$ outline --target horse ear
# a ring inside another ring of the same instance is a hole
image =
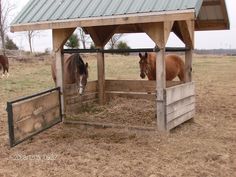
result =
[[[145,53],[145,58],[149,57],[148,56],[148,53],[146,51]]]
[[[142,54],[140,52],[139,55],[140,59],[142,56]]]

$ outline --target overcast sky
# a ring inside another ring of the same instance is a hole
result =
[[[232,49],[236,49],[236,12],[235,14],[236,8],[236,0],[226,0],[228,11],[230,22],[231,30],[217,31],[199,32],[195,32],[195,48],[200,49],[216,49],[223,48]],[[143,34],[131,34],[125,36],[122,40],[126,41],[132,48],[137,48],[154,47],[154,43],[152,41],[147,35]],[[35,37],[33,41],[33,45],[34,51],[43,51],[47,48],[52,48],[51,31],[47,30],[48,31],[42,31]],[[14,40],[21,49],[30,50],[27,42],[26,33],[9,33],[10,37]],[[16,7],[14,11],[14,15],[13,16],[17,15],[24,6],[29,0],[10,0],[15,3]],[[180,41],[175,35],[171,34],[167,46],[181,46],[183,45]]]

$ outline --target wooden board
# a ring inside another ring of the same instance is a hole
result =
[[[48,93],[30,98],[23,101],[20,101],[12,104],[12,120],[14,135],[14,142],[19,142],[47,128],[61,121],[60,101],[59,98],[59,90],[55,90],[50,93]]]
[[[106,98],[109,100],[116,97],[128,98],[133,99],[145,99],[154,101],[156,100],[156,96],[155,94],[139,93],[133,93],[117,92],[106,92]]]
[[[91,81],[87,83],[84,94],[96,92],[98,92],[98,81]],[[65,87],[65,93],[67,96],[70,95],[68,96],[73,95],[77,95],[78,93],[78,89],[76,84],[67,84]]]
[[[66,85],[66,113],[69,114],[78,114],[80,111],[82,106],[85,104],[93,103],[98,101],[98,81],[91,81],[89,82],[88,82],[84,93],[82,96],[78,94],[76,84],[74,84]]]
[[[195,18],[195,14],[194,9],[191,9],[187,10],[168,11],[160,12],[144,13],[134,14],[120,15],[104,17],[96,17],[72,19],[49,21],[33,23],[19,24],[15,24],[10,27],[11,32],[24,31],[35,30],[52,29],[56,29],[84,27],[105,26],[117,25],[134,24],[149,23],[156,22],[173,21],[190,20],[194,20]]]
[[[195,87],[193,82],[189,82],[189,83],[182,84],[177,86],[171,87],[166,89],[166,105],[168,105],[175,102],[187,97],[194,96],[195,94]]]
[[[179,125],[180,125],[185,122],[193,118],[195,114],[195,110],[194,110],[192,111],[191,111],[183,115],[182,115],[179,117],[175,119],[168,123],[167,124],[167,130],[170,130],[178,126]]]
[[[49,94],[46,94],[42,96],[36,97],[20,102],[14,103],[13,106],[13,110],[14,120],[13,118],[14,123],[16,123],[28,116],[34,115],[35,116],[39,115],[42,113],[59,106],[58,91],[57,93],[56,91]]]
[[[166,115],[166,117],[167,123],[172,121],[172,120],[176,119],[181,116],[187,113],[195,110],[195,103],[191,103],[191,104],[183,106],[173,112],[170,113]]]
[[[185,98],[169,105],[167,105],[167,114],[170,114],[182,108],[183,107],[184,107],[193,103],[195,103],[195,96],[192,96]]]
[[[72,104],[85,102],[91,100],[98,98],[98,94],[99,93],[96,92],[87,94],[81,96],[77,94],[78,95],[67,97],[67,98],[66,102],[68,106],[69,105]]]
[[[114,91],[121,92],[146,92],[155,93],[156,87],[156,81],[151,81],[133,80],[106,80],[105,85],[105,90],[108,92],[112,92],[110,91],[116,92]]]
[[[190,119],[194,117],[195,111],[195,87],[193,82],[189,82],[191,83],[187,83],[180,85],[172,87],[166,89],[166,124],[167,130],[170,130],[175,127]]]
[[[138,126],[132,126],[116,124],[106,123],[91,122],[81,121],[75,121],[67,120],[69,121],[65,121],[65,123],[70,124],[76,124],[87,127],[104,128],[102,129],[106,128],[110,128],[123,129],[129,130],[146,131],[157,131],[156,127],[152,127],[148,126],[150,127]]]

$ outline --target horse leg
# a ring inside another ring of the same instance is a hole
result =
[[[10,75],[9,72],[9,70],[10,69],[6,68],[7,73],[6,75],[7,79]]]
[[[5,74],[6,70],[6,69],[7,68],[3,67],[3,74],[2,75],[4,79],[6,76]]]

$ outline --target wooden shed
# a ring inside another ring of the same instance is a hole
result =
[[[123,0],[30,0],[27,4],[11,24],[11,32],[51,29],[53,38],[53,52],[56,59],[57,73],[57,84],[60,88],[62,104],[62,110],[64,117],[66,113],[65,109],[69,107],[67,86],[63,85],[63,47],[65,43],[77,27],[82,27],[85,32],[90,35],[96,46],[97,50],[98,80],[88,84],[87,94],[89,94],[91,99],[97,98],[100,104],[104,104],[107,97],[114,95],[118,93],[128,96],[133,94],[133,97],[151,97],[156,100],[157,122],[157,128],[161,131],[168,131],[186,121],[194,117],[195,111],[195,86],[192,80],[192,58],[194,46],[194,31],[229,29],[229,23],[226,5],[224,0]],[[157,65],[156,82],[146,81],[117,81],[105,80],[104,46],[115,33],[143,33],[144,31],[155,43],[158,47],[157,54]],[[174,32],[185,44],[185,69],[186,77],[184,83],[166,83],[165,76],[165,64],[164,60],[166,49],[166,45],[170,32]],[[121,85],[118,90],[114,85]],[[155,93],[148,96],[147,92]],[[70,92],[71,86],[68,87]]]

